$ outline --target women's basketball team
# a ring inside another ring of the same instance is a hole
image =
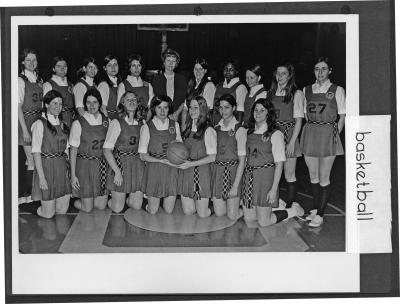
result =
[[[147,198],[146,212],[156,214],[161,206],[167,214],[173,212],[177,196],[180,196],[184,214],[204,218],[213,214],[235,220],[244,215],[244,221],[255,221],[264,227],[296,216],[307,221],[310,227],[319,227],[323,222],[324,213],[330,194],[330,173],[336,156],[344,153],[339,135],[344,126],[345,108],[345,89],[330,82],[329,77],[333,70],[329,58],[319,57],[314,66],[315,82],[301,90],[296,87],[294,66],[289,63],[276,65],[270,89],[264,88],[262,67],[257,64],[246,68],[246,84],[240,82],[238,65],[233,61],[227,61],[223,68],[224,80],[215,86],[208,74],[208,62],[202,58],[195,59],[192,76],[187,82],[185,77],[175,72],[180,60],[180,54],[169,48],[162,55],[164,71],[148,83],[140,77],[144,66],[142,56],[135,54],[128,56],[126,68],[128,72],[126,79],[121,79],[118,59],[109,53],[100,64],[92,57],[85,58],[77,74],[78,80],[74,86],[67,80],[68,62],[61,55],[53,58],[53,76],[44,84],[38,74],[38,58],[34,49],[24,49],[20,61],[18,118],[19,124],[19,143],[26,155],[26,180],[33,182],[20,184],[20,202],[41,201],[36,215],[46,218],[67,212],[72,196],[76,208],[85,212],[108,207],[118,214],[126,206],[138,210],[143,207],[143,197]],[[296,159],[303,155],[308,168],[313,196],[313,208],[307,216],[296,198]],[[189,158],[180,164],[173,164],[167,157],[168,146],[176,141],[183,142],[189,153]],[[279,197],[279,183],[282,173],[287,183],[287,198],[285,203]],[[99,70],[102,79],[96,84]]]

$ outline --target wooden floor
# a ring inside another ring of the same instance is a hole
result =
[[[299,252],[310,251],[329,252],[345,250],[345,213],[339,208],[331,204],[328,205],[322,226],[318,228],[310,228],[302,221],[298,219],[292,219],[267,227],[261,227],[256,223],[247,224],[242,219],[232,221],[225,217],[218,217],[214,215],[205,219],[200,219],[197,215],[185,216],[182,211],[180,201],[178,199],[173,214],[166,214],[161,210],[155,215],[151,215],[142,209],[138,211],[129,209],[120,214],[113,214],[110,209],[96,210],[90,213],[80,212],[72,207],[66,215],[58,215],[51,219],[44,219],[28,212],[29,208],[34,209],[38,203],[20,205],[19,222],[19,249],[21,253],[97,253],[128,252]],[[306,194],[299,194],[302,199],[301,203],[307,211],[311,205],[311,198]]]

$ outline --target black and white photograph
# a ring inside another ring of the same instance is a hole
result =
[[[362,285],[362,254],[390,254],[392,250],[392,223],[398,219],[391,200],[391,122],[390,111],[362,113],[366,108],[360,95],[362,90],[359,76],[363,70],[360,14],[342,3],[336,13],[295,12],[296,5],[285,15],[280,8],[266,14],[267,4],[254,3],[250,13],[240,12],[240,6],[198,5],[126,6],[38,7],[31,13],[10,11],[6,37],[9,46],[4,57],[10,59],[7,108],[11,113],[8,127],[10,132],[8,157],[12,170],[7,190],[12,202],[7,212],[11,215],[12,293],[37,295],[102,294],[336,293],[359,293]]]

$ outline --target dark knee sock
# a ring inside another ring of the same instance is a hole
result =
[[[329,184],[325,186],[321,186],[320,205],[320,206],[317,213],[319,216],[323,216],[327,205],[330,193],[330,184]]]
[[[313,199],[313,205],[312,209],[319,209],[320,203],[320,187],[319,183],[312,183],[311,186],[312,193]]]
[[[276,223],[280,222],[287,218],[288,216],[288,212],[285,210],[277,210],[272,212],[275,214],[276,218]]]
[[[28,170],[26,171],[25,180],[25,189],[28,196],[30,196],[32,192],[33,176],[33,170]]]
[[[294,182],[288,182],[287,185],[287,195],[286,208],[290,208],[292,205],[292,204],[296,199],[296,181]]]

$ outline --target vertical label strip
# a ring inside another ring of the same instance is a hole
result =
[[[390,115],[369,116],[346,116],[346,210],[346,223],[347,231],[346,246],[347,252],[372,253],[388,253],[392,252],[391,239],[391,201],[390,194],[391,188],[390,165]]]

